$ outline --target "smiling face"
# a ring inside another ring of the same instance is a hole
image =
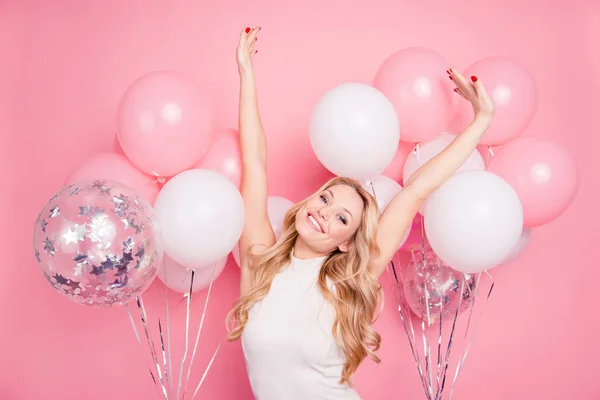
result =
[[[342,251],[347,251],[353,237],[360,225],[364,208],[364,203],[362,198],[353,187],[343,184],[336,184],[311,196],[296,214],[295,227],[302,240],[313,250],[326,254],[338,249]]]

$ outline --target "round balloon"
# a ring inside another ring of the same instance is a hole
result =
[[[66,182],[67,186],[81,181],[96,180],[108,180],[120,183],[137,191],[142,198],[152,205],[159,191],[159,185],[156,177],[146,174],[137,168],[122,154],[110,153],[100,153],[89,158],[73,172],[68,178]]]
[[[217,132],[210,146],[208,151],[194,168],[199,169],[210,169],[225,175],[239,190],[241,186],[241,175],[242,167],[240,141],[239,134],[236,130],[230,129],[222,129]]]
[[[110,306],[121,305],[133,300],[145,291],[156,276],[163,254],[159,225],[153,209],[137,192],[116,182],[106,181],[86,181],[64,187],[51,197],[40,212],[34,226],[33,239],[34,255],[43,274],[52,286],[75,302],[90,306]]]
[[[402,186],[392,179],[384,175],[380,175],[371,180],[363,181],[362,184],[364,189],[373,195],[378,205],[380,213],[383,213],[393,198],[402,190]],[[411,227],[408,227],[399,244],[398,250],[404,245],[411,231]]]
[[[328,92],[319,100],[314,109],[310,121],[310,141],[316,156],[325,167],[334,174],[359,179],[371,178],[382,173],[392,160],[398,147],[400,136],[400,129],[396,113],[390,101],[379,91],[371,86],[359,83],[347,83],[338,86]]]
[[[453,142],[456,137],[455,135],[443,134],[434,139],[418,145],[413,152],[409,154],[405,163],[403,173],[403,181],[407,182],[415,171],[440,153]],[[485,170],[485,163],[479,151],[474,150],[457,171],[478,170]]]
[[[212,112],[210,102],[199,86],[182,74],[168,71],[160,71],[147,74],[135,81],[125,92],[120,101],[118,109],[118,138],[123,151],[135,166],[148,174],[166,177],[172,176],[191,167],[200,160],[207,150],[214,134]]]
[[[537,106],[537,90],[535,81],[530,72],[512,59],[504,57],[491,57],[480,60],[469,67],[463,74],[468,77],[475,75],[481,79],[493,101],[495,106],[494,120],[481,140],[482,145],[501,145],[521,135],[528,127],[535,114]],[[466,127],[472,122],[474,115],[473,109],[470,103],[464,101],[459,103],[456,121],[461,129]]]
[[[524,216],[524,226],[529,227],[537,227],[553,221],[566,211],[573,202],[578,190],[579,182],[579,171],[574,159],[563,148],[552,142],[532,137],[524,137],[507,144],[491,160],[489,170],[505,179],[516,191],[523,206]]]
[[[520,236],[518,241],[516,245],[512,249],[505,259],[501,263],[502,265],[507,264],[517,259],[523,252],[528,246],[531,238],[531,234],[532,230],[531,228],[525,228]]]
[[[411,310],[421,319],[430,324],[450,318],[468,309],[471,305],[476,293],[476,280],[474,275],[467,276],[447,266],[431,251],[425,251],[423,256],[419,252],[406,267],[401,268],[401,274],[404,298]]]
[[[523,229],[523,211],[517,194],[509,184],[498,176],[487,171],[464,171],[455,174],[426,200],[424,212],[425,229],[430,246],[443,262],[455,270],[466,273],[482,272],[498,265],[505,259],[517,242]]]
[[[192,294],[205,288],[221,274],[226,264],[228,257],[225,257],[216,263],[200,269],[192,270],[180,265],[167,255],[166,255],[157,275],[160,281],[171,290],[181,293],[189,293],[191,283],[192,285]],[[191,281],[191,272],[194,271],[193,285]]]
[[[402,130],[402,141],[414,143],[432,139],[448,126],[456,113],[458,98],[453,91],[455,86],[448,78],[446,72],[452,65],[441,55],[431,49],[414,47],[401,50],[391,55],[381,66],[375,76],[373,86],[380,90],[393,104],[398,116]]]
[[[383,175],[388,177],[401,184],[403,183],[403,171],[405,162],[409,155],[413,151],[414,145],[412,144],[401,141],[399,145],[395,155],[391,162],[386,168],[383,173]]]
[[[276,238],[278,240],[282,232],[281,232],[285,215],[287,212],[294,204],[293,202],[283,197],[277,196],[268,196],[267,211],[270,223]],[[241,266],[239,250],[239,242],[232,251],[232,255],[239,268]]]
[[[217,262],[229,254],[239,239],[244,226],[244,207],[241,195],[233,183],[223,175],[212,170],[192,169],[177,175],[167,182],[156,199],[155,208],[163,229],[163,234],[166,252],[173,260],[187,268],[197,269]]]

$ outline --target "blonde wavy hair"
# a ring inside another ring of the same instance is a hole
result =
[[[341,383],[353,384],[351,378],[363,360],[368,356],[377,363],[381,362],[375,353],[380,348],[381,336],[372,328],[381,293],[381,286],[378,280],[369,273],[368,266],[371,255],[379,252],[376,242],[376,231],[379,214],[378,206],[373,196],[365,190],[359,182],[353,179],[337,176],[325,184],[317,194],[335,185],[346,185],[352,187],[362,199],[364,204],[360,225],[350,241],[351,245],[346,253],[337,249],[330,254],[324,262],[319,275],[318,284],[325,298],[334,306],[336,317],[333,327],[333,334],[346,359],[342,374]],[[249,316],[249,310],[257,302],[263,299],[269,291],[274,278],[290,261],[290,256],[298,236],[295,226],[296,215],[309,199],[306,199],[291,207],[285,215],[281,236],[275,245],[261,255],[252,255],[252,266],[253,285],[247,294],[238,299],[227,317],[229,329],[228,340],[235,341],[241,337]],[[334,285],[335,293],[330,290],[327,284],[329,278]]]

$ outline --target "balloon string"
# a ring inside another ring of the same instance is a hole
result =
[[[136,326],[130,309],[128,304],[125,304],[125,307],[128,314],[129,319],[135,335],[137,341],[141,346],[141,342],[138,330]]]
[[[423,349],[425,362],[425,368],[427,377],[429,396],[431,398],[433,397],[432,382],[431,354],[430,335],[431,319],[429,307],[429,297],[427,287],[426,287],[428,279],[427,275],[429,274],[426,267],[426,262],[423,247],[422,249],[422,265],[424,266],[426,276],[424,277],[425,291],[425,301],[426,319],[421,319],[421,329],[423,345]],[[425,323],[427,323],[427,328],[426,330]]]
[[[416,338],[409,311],[405,316],[404,307],[404,301],[402,301],[398,293],[401,288],[396,269],[392,259],[391,265],[395,282],[393,285],[393,292],[398,307],[398,311],[402,322],[405,333],[407,337],[412,355],[417,367],[418,371],[424,391],[428,400],[432,400],[429,396],[423,372],[419,355],[415,348]],[[408,326],[410,324],[410,330],[412,333],[412,338]],[[408,318],[409,324],[406,323]],[[408,305],[405,309],[408,310]]]
[[[167,347],[168,357],[168,362],[169,374],[173,379],[172,364],[171,339],[170,325],[169,304],[169,297],[168,295],[169,289],[167,285],[168,279],[168,269],[163,265],[163,270],[165,271],[165,302],[166,324]],[[172,382],[169,382],[169,395],[172,396],[172,392],[173,388]],[[163,259],[163,264],[165,264],[165,259]]]
[[[459,311],[462,306],[462,302],[463,298],[462,293],[464,293],[465,281],[464,278],[461,282],[460,292],[461,294],[457,308],[454,314],[452,325],[449,336],[447,345],[446,352],[444,359],[444,366],[441,374],[442,378],[441,383],[436,394],[436,399],[441,399],[443,394],[447,373],[449,367],[449,363],[451,351],[456,325],[458,319]]]
[[[495,284],[491,275],[486,271],[487,275],[491,281],[491,285],[483,304],[479,316],[476,321],[468,344],[463,356],[460,359],[458,363],[450,391],[449,395],[448,400],[451,400],[453,392],[459,373],[463,366],[469,351],[473,343],[476,331],[484,311],[486,305],[490,297]],[[477,293],[479,289],[479,283],[477,283],[476,292],[474,299],[477,297]],[[471,307],[474,308],[474,301]]]
[[[223,338],[217,347],[206,368],[200,381],[193,394],[192,399],[194,399],[197,394],[207,375],[216,357],[223,342],[225,338]]]
[[[488,170],[492,158],[495,154],[494,153],[493,146],[489,145],[491,146],[488,146],[488,150],[486,156],[486,164]]]
[[[190,289],[187,298],[186,311],[185,334],[185,349],[181,360],[179,374],[179,378],[177,392],[177,399],[181,398],[180,397],[180,393],[184,366],[187,356],[189,341],[189,333],[190,311],[190,304],[193,291],[193,287],[194,275],[195,272],[192,268],[191,272]]]
[[[182,399],[185,397],[187,385],[190,377],[192,365],[195,358],[200,337],[202,331],[205,318],[207,312],[207,308],[213,284],[213,280],[216,268],[216,262],[213,266],[211,275],[211,279],[205,300],[204,307],[201,318],[198,330],[194,347],[188,368],[186,379],[184,383],[183,390]]]
[[[147,316],[144,305],[143,300],[141,295],[135,299],[140,312],[140,316],[149,348],[151,353],[152,359],[157,372],[160,384],[162,390],[162,394],[166,400],[168,400],[168,396],[163,380],[161,369],[159,365],[158,359],[155,347],[154,342],[151,338],[150,332],[148,328],[147,320]]]
[[[131,310],[128,304],[124,304],[129,317],[130,322],[132,327],[137,341],[140,346],[141,346],[141,342],[139,333],[134,320],[133,317]],[[159,394],[159,395],[163,396],[158,385],[151,366],[153,364],[149,364],[151,365],[148,365],[148,369],[153,382]]]
[[[437,371],[436,378],[436,392],[438,392],[441,384],[441,374],[442,370],[441,366],[442,362],[442,344],[443,322],[443,301],[441,301],[440,304],[439,319],[438,317],[439,325],[438,335],[437,350],[437,362],[436,367]],[[437,399],[437,393],[436,396]]]
[[[170,388],[171,386],[168,371],[168,366],[163,335],[162,327],[161,322],[159,317],[158,319],[159,336],[160,338],[161,348],[163,359],[163,365],[166,383],[167,388],[169,392],[168,398],[169,396],[170,398]]]

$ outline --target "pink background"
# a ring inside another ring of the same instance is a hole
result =
[[[98,1],[2,1],[0,5],[0,159],[5,186],[1,196],[0,333],[0,399],[116,400],[158,398],[148,373],[146,351],[137,345],[124,309],[89,309],[73,304],[50,287],[39,272],[32,255],[30,233],[38,211],[74,168],[92,154],[114,149],[115,117],[119,96],[133,79],[153,69],[175,69],[190,75],[206,85],[218,108],[218,123],[225,127],[236,127],[237,83],[234,52],[239,30],[249,24],[263,26],[256,60],[261,106],[270,147],[269,171],[271,194],[299,200],[329,177],[311,153],[306,126],[313,105],[324,91],[346,81],[370,82],[381,62],[394,51],[409,46],[422,45],[440,51],[461,70],[485,55],[509,55],[531,69],[539,85],[539,110],[527,134],[553,139],[573,154],[581,170],[581,187],[573,206],[553,224],[535,230],[530,247],[516,263],[493,271],[497,283],[455,392],[456,399],[600,399],[598,332],[600,325],[597,246],[592,236],[598,223],[599,191],[592,186],[597,181],[600,122],[600,57],[596,41],[600,35],[600,3],[591,1],[446,1],[370,0],[351,7],[348,0],[258,1]],[[422,389],[389,290],[385,310],[376,327],[383,334],[382,365],[364,364],[355,380],[364,399],[423,399]],[[239,343],[224,345],[199,395],[208,399],[252,399]],[[225,330],[223,320],[238,291],[239,271],[231,261],[215,285],[200,353],[193,374],[195,383]],[[149,313],[162,298],[162,286],[158,282],[147,294]],[[173,325],[183,325],[183,303],[173,312]],[[193,300],[197,320],[202,304],[202,294]],[[182,342],[180,328],[174,343],[180,347]]]

